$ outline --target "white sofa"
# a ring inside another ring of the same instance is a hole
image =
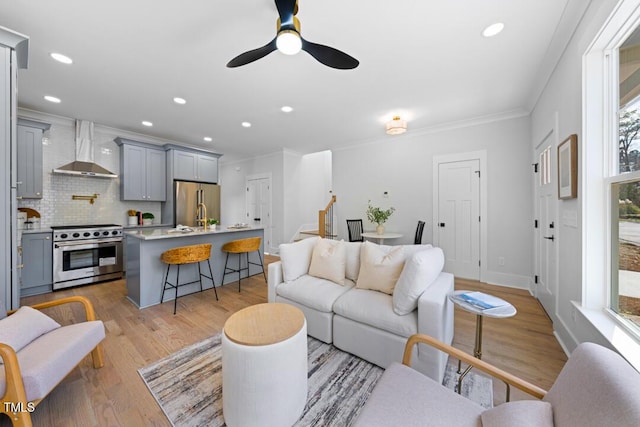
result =
[[[444,257],[441,250],[428,245],[387,246],[370,243],[328,241],[317,237],[279,246],[281,261],[270,264],[268,268],[268,301],[292,304],[301,309],[305,315],[309,335],[385,368],[393,362],[401,362],[407,337],[417,333],[426,334],[450,344],[453,338],[453,307],[446,295],[454,289],[453,275],[442,271]],[[414,354],[412,362],[414,368],[437,381],[442,382],[448,355],[421,344]],[[377,270],[378,264],[372,265],[372,253],[380,256],[380,266],[394,258],[400,271],[396,287],[380,291],[367,288],[366,278],[374,288],[387,279],[384,269]],[[344,260],[343,270],[324,272],[318,268],[319,247],[324,247],[326,269],[328,261],[333,266]],[[366,261],[361,274],[361,252]],[[339,284],[341,273],[344,281]]]

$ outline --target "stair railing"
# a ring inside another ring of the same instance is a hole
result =
[[[334,232],[333,209],[334,205],[336,202],[336,197],[337,196],[333,195],[330,201],[324,210],[319,210],[319,225],[318,229],[320,237],[324,238],[335,239],[337,234]]]

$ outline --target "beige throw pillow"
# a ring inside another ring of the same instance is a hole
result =
[[[346,259],[345,246],[343,241],[338,241],[326,239],[320,239],[313,249],[308,275],[329,280],[340,285],[345,285],[345,273]]]
[[[401,246],[385,248],[369,242],[366,242],[362,244],[360,269],[355,288],[375,290],[392,295],[396,284],[404,265],[404,248]]]

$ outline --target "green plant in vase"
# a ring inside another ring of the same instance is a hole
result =
[[[215,230],[218,223],[220,222],[216,219],[210,218],[208,220],[207,218],[207,223],[210,229],[211,229]]]
[[[154,217],[154,214],[153,214],[149,212],[142,213],[143,225],[152,225]]]
[[[366,212],[367,218],[370,222],[377,224],[376,231],[379,235],[384,233],[384,227],[383,225],[389,218],[395,210],[395,208],[391,207],[388,209],[384,210],[378,207],[372,207],[370,199],[368,202],[368,207]]]

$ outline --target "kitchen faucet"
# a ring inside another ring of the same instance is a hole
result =
[[[196,212],[196,218],[198,218],[200,209],[200,207],[202,207],[204,212],[204,216],[200,219],[196,219],[196,223],[201,223],[203,226],[203,230],[207,230],[207,209],[205,204],[201,202],[197,205]]]

